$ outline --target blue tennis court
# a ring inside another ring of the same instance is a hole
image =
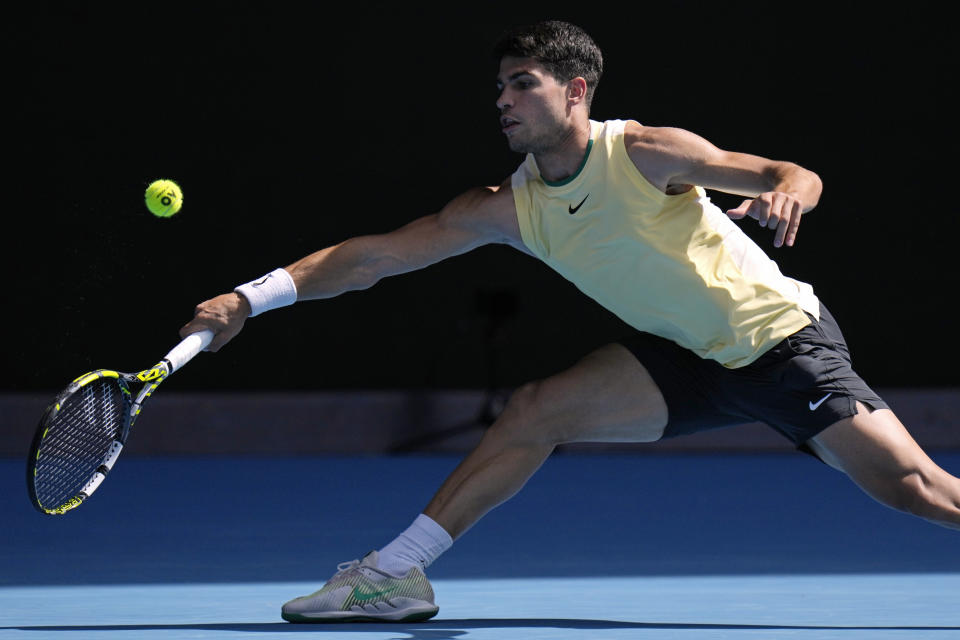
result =
[[[32,638],[210,638],[271,637],[286,633],[317,633],[329,638],[381,639],[594,638],[960,638],[960,535],[878,506],[840,475],[810,457],[797,454],[621,454],[557,453],[518,496],[483,519],[430,569],[441,613],[429,622],[391,624],[291,625],[279,619],[280,604],[319,587],[341,563],[382,545],[410,522],[459,459],[458,455],[262,457],[129,457],[120,460],[109,481],[84,507],[60,518],[34,512],[24,492],[8,491],[0,498],[5,514],[0,581],[0,636]],[[23,461],[5,458],[0,464],[6,487],[22,484]],[[934,456],[946,469],[960,469],[960,454]]]

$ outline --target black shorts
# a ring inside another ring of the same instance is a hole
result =
[[[673,437],[716,428],[760,421],[781,433],[800,449],[809,453],[806,441],[834,423],[856,414],[855,402],[859,401],[873,409],[889,408],[853,370],[848,347],[836,322],[827,309],[821,304],[819,321],[812,317],[810,324],[777,344],[752,363],[741,368],[729,369],[713,360],[704,359],[668,340],[645,333],[638,333],[621,342],[633,353],[649,372],[665,398],[669,415],[664,437]]]

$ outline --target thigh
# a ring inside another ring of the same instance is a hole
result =
[[[703,358],[669,340],[643,332],[638,332],[625,338],[623,344],[645,368],[664,398],[667,412],[667,423],[662,435],[665,439],[750,422],[757,419],[741,411],[730,401],[728,389],[733,382],[734,373],[713,360]],[[751,388],[741,388],[738,392],[750,394]]]
[[[590,353],[568,369],[532,385],[520,392],[530,398],[524,403],[536,413],[535,421],[552,431],[556,442],[648,442],[658,440],[662,435],[667,419],[667,409],[662,394],[646,369],[629,350],[619,344],[609,344]]]

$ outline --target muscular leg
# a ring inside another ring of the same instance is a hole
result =
[[[845,473],[866,493],[883,504],[898,510],[913,514],[932,522],[949,528],[960,529],[960,480],[939,467],[918,445],[891,410],[870,411],[858,402],[858,414],[835,424],[808,441],[808,445],[824,462]]]
[[[339,570],[320,591],[287,602],[281,611],[284,619],[297,622],[342,621],[349,619],[384,620],[424,620],[438,613],[434,593],[422,572],[457,538],[491,509],[516,494],[559,443],[581,441],[650,441],[660,439],[667,421],[667,409],[660,390],[629,350],[619,345],[608,345],[588,355],[567,371],[516,390],[503,413],[487,431],[479,444],[448,477],[424,512],[403,532],[384,547]]]
[[[648,442],[660,439],[667,421],[667,407],[657,386],[644,368],[628,350],[620,345],[611,344],[594,351],[566,371],[543,380],[525,385],[515,392],[500,417],[487,431],[479,444],[449,476],[423,512],[439,524],[455,539],[468,529],[490,510],[516,494],[559,444],[574,442]]]

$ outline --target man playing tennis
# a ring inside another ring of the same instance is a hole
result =
[[[631,120],[592,121],[590,103],[602,71],[602,54],[591,38],[576,26],[551,20],[508,33],[497,47],[500,122],[510,149],[527,155],[517,170],[498,187],[476,188],[456,197],[438,213],[422,217],[391,233],[351,238],[199,305],[181,336],[209,327],[217,334],[209,349],[216,351],[239,332],[247,318],[276,307],[367,288],[388,276],[409,272],[490,243],[504,243],[540,259],[637,330],[629,340],[601,347],[564,372],[520,387],[475,449],[460,463],[409,528],[383,548],[344,565],[320,591],[285,603],[281,614],[289,621],[423,620],[439,610],[423,570],[487,512],[517,493],[559,444],[577,442],[648,442],[717,427],[761,420],[803,449],[844,473],[879,502],[947,527],[960,528],[960,481],[939,467],[924,453],[890,409],[853,371],[841,331],[809,285],[789,278],[731,220],[750,218],[772,231],[773,246],[793,246],[803,214],[816,206],[822,189],[818,176],[796,164],[722,150],[682,129],[647,127]],[[724,213],[708,200],[705,188],[747,197],[741,205]]]

